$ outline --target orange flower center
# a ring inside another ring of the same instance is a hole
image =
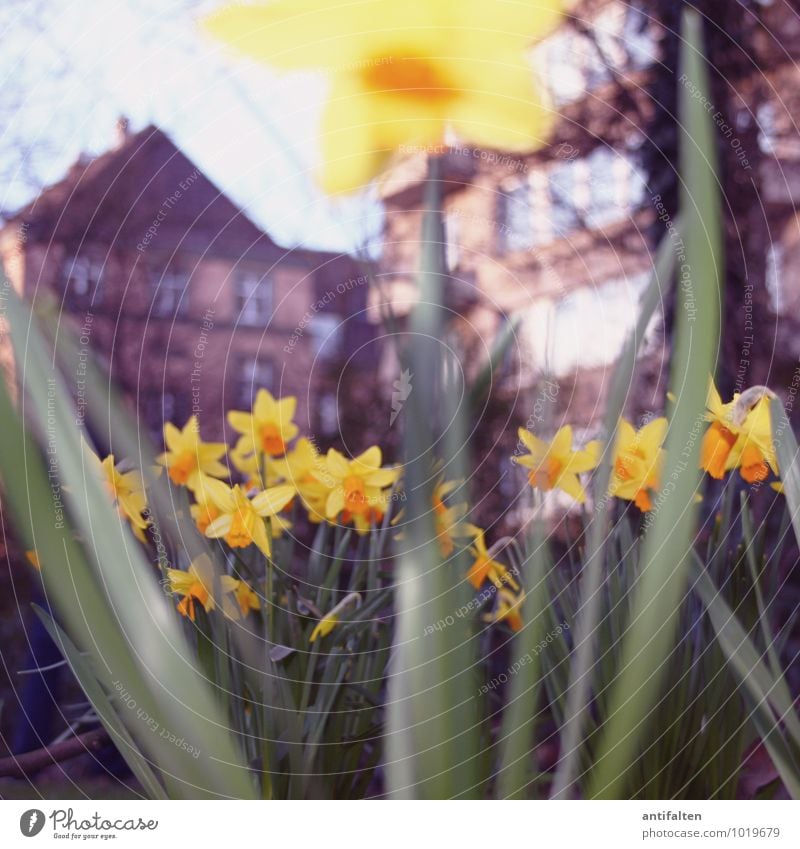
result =
[[[740,473],[743,479],[749,483],[761,482],[767,478],[769,474],[769,468],[759,448],[755,445],[749,444],[742,450]]]
[[[252,536],[245,520],[241,513],[237,512],[232,517],[232,521],[231,528],[225,536],[226,541],[232,548],[244,548],[250,545],[252,541]]]
[[[536,469],[531,471],[529,475],[529,479],[532,486],[546,491],[554,488],[564,464],[555,458],[551,457],[546,457]]]
[[[491,561],[487,558],[483,556],[479,556],[471,566],[467,574],[467,578],[470,583],[475,589],[479,589],[486,579],[491,569]]]
[[[619,454],[615,460],[615,473],[618,478],[623,481],[627,481],[633,479],[636,475],[635,469],[636,465],[639,461],[647,461],[644,452],[638,448],[632,448]]]
[[[701,446],[701,467],[712,477],[716,479],[722,479],[725,473],[725,469],[730,453],[733,448],[737,438],[731,431],[718,422],[713,422],[705,433]]]
[[[521,630],[523,626],[523,623],[521,615],[517,610],[511,610],[505,617],[508,624],[512,631],[516,632]]]
[[[648,489],[642,488],[636,494],[634,501],[635,505],[643,512],[647,512],[651,510],[653,506],[649,491]]]
[[[196,523],[199,531],[204,534],[207,528],[220,514],[219,510],[214,504],[209,504],[203,507],[202,507],[197,518]]]
[[[182,485],[186,484],[191,474],[197,468],[197,458],[192,452],[188,451],[182,453],[173,461],[169,464],[168,473],[171,480],[177,485]]]
[[[365,484],[363,478],[357,475],[349,475],[344,479],[343,484],[345,492],[345,507],[346,511],[353,515],[359,515],[366,514],[369,509],[365,493]]]
[[[177,610],[184,616],[188,616],[193,621],[195,621],[195,599],[205,607],[209,597],[209,593],[202,582],[197,581],[190,586],[187,593],[179,604]]]
[[[422,98],[426,100],[443,101],[451,99],[454,94],[453,86],[442,75],[439,68],[429,58],[412,56],[399,58],[380,56],[368,61],[361,72],[361,78],[366,88],[373,91],[394,94],[409,98]]]
[[[284,455],[286,450],[286,446],[279,429],[274,423],[268,423],[261,426],[259,433],[263,452],[268,455],[275,457]]]

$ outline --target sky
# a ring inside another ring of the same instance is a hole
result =
[[[117,117],[127,115],[135,132],[152,122],[164,129],[191,160],[279,243],[345,251],[361,249],[380,226],[378,205],[370,198],[329,199],[319,192],[312,177],[316,158],[316,131],[327,82],[315,73],[281,75],[264,66],[231,54],[200,30],[201,17],[224,3],[207,0],[4,0],[0,14],[0,88],[0,210],[11,211],[32,198],[38,186],[58,180],[81,153],[97,155],[112,145]]]

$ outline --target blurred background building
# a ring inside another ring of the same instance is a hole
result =
[[[369,359],[360,354],[375,332],[366,319],[367,279],[356,262],[345,254],[280,247],[200,171],[159,128],[151,126],[132,134],[125,119],[119,120],[117,145],[99,157],[79,159],[61,181],[43,190],[31,203],[8,217],[0,235],[0,249],[7,275],[16,289],[36,305],[51,298],[62,320],[112,377],[158,445],[166,420],[182,425],[193,413],[199,416],[205,438],[222,438],[227,409],[248,409],[258,388],[298,398],[298,422],[305,431],[330,440],[339,432],[338,404],[345,380],[344,415],[353,404],[348,392],[368,391],[369,381],[364,375]],[[73,382],[78,410],[92,403],[93,387],[85,382],[79,356]]]

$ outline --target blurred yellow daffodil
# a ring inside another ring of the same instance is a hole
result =
[[[182,430],[171,423],[164,424],[164,437],[167,450],[157,458],[157,462],[166,468],[171,481],[178,485],[184,485],[193,490],[199,483],[201,475],[216,477],[227,477],[228,469],[219,461],[226,454],[227,446],[223,443],[207,443],[202,441],[196,416],[192,416]]]
[[[241,436],[234,451],[240,455],[262,453],[268,457],[282,457],[286,452],[288,444],[297,434],[299,429],[293,421],[296,408],[296,398],[292,396],[276,400],[268,390],[262,388],[258,390],[251,412],[229,411],[227,417],[229,423]]]
[[[213,611],[216,605],[213,589],[214,583],[214,574],[212,562],[206,553],[194,559],[187,570],[175,569],[167,569],[167,585],[170,591],[183,597],[178,606],[179,613],[194,622],[196,613],[195,605],[199,604],[207,612]],[[220,576],[219,593],[220,597],[230,590],[229,584],[230,578],[224,575]]]
[[[667,430],[667,419],[662,417],[651,420],[637,431],[628,421],[621,419],[619,423],[614,450],[612,474],[608,493],[618,498],[633,501],[640,510],[647,512],[653,508],[651,493],[660,487],[660,477],[664,454],[662,446]]]
[[[231,548],[244,548],[254,543],[266,557],[271,555],[270,536],[262,519],[274,516],[288,504],[294,495],[294,489],[289,486],[278,486],[259,492],[250,499],[238,484],[231,488],[220,481],[209,479],[203,483],[208,496],[221,513],[206,527],[205,535],[210,538],[223,538]]]
[[[183,597],[177,608],[180,614],[195,622],[197,603],[207,612],[216,608],[218,601],[225,616],[237,620],[249,612],[260,608],[260,601],[256,593],[243,581],[226,574],[219,575],[219,592],[216,599],[213,592],[214,580],[213,564],[207,554],[202,554],[193,561],[187,570],[175,569],[167,569],[167,585],[171,592]]]
[[[331,480],[326,471],[325,460],[319,453],[310,438],[302,437],[297,442],[294,448],[283,457],[268,461],[268,467],[270,482],[277,481],[291,485],[295,487],[307,511],[312,522],[317,523],[325,519],[325,507],[331,487]],[[320,476],[315,476],[316,471]]]
[[[498,597],[493,612],[484,617],[485,621],[493,623],[504,621],[514,632],[520,631],[524,625],[521,613],[521,606],[524,600],[524,590],[516,594],[507,588],[498,589]]]
[[[200,533],[204,534],[209,524],[214,520],[221,515],[221,511],[209,495],[205,485],[208,479],[202,478],[193,493],[196,502],[190,505],[190,512],[193,520]]]
[[[309,638],[310,643],[315,642],[318,637],[322,638],[328,635],[335,627],[339,623],[341,614],[346,608],[352,605],[356,607],[360,606],[361,600],[361,594],[353,592],[348,594],[330,611],[318,621]]]
[[[329,490],[325,506],[326,519],[333,521],[340,517],[344,525],[352,521],[359,532],[365,532],[371,525],[380,522],[386,510],[388,499],[386,488],[392,486],[401,474],[399,469],[381,467],[382,453],[380,447],[373,446],[351,461],[335,449],[330,449],[325,457],[324,468],[312,472],[315,478]]]
[[[770,469],[777,475],[778,469],[772,435],[770,408],[770,392],[764,387],[753,387],[740,394],[736,393],[730,402],[724,404],[712,379],[709,386],[706,418],[710,423],[701,443],[700,467],[717,479],[722,479],[727,471],[738,468],[743,479],[750,483],[760,482],[768,477]]]
[[[260,599],[258,595],[245,581],[233,578],[229,576],[224,576],[227,578],[226,585],[236,601],[243,617],[251,611],[256,611],[260,609],[261,605]]]
[[[545,491],[561,489],[581,504],[585,502],[585,492],[578,478],[579,474],[593,470],[598,464],[602,446],[597,441],[591,442],[582,450],[573,450],[573,437],[571,425],[562,426],[549,443],[540,439],[524,428],[519,428],[518,435],[529,453],[525,455],[513,457],[513,461],[530,470],[528,477],[532,487]]]
[[[506,586],[516,590],[520,588],[511,573],[504,565],[495,560],[485,544],[484,533],[481,529],[475,528],[476,534],[473,546],[470,550],[475,559],[467,573],[467,579],[475,589],[479,589],[487,579],[498,589]]]
[[[133,532],[140,541],[145,541],[144,530],[149,526],[149,520],[143,515],[147,508],[147,502],[144,487],[140,473],[135,470],[123,471],[122,464],[116,466],[114,456],[110,454],[101,462],[96,458],[97,463],[99,463],[104,486],[121,515],[130,522]]]
[[[276,0],[267,4],[227,6],[206,20],[207,29],[217,38],[250,57],[282,69],[321,68],[330,78],[330,95],[321,121],[322,187],[330,193],[349,192],[366,184],[379,172],[394,149],[441,145],[451,129],[463,143],[515,151],[535,148],[545,140],[550,122],[541,87],[536,85],[534,72],[525,55],[526,49],[554,26],[561,13],[562,0],[347,0]]]
[[[456,541],[472,539],[481,533],[480,529],[463,520],[468,511],[468,506],[464,501],[449,507],[446,503],[447,497],[461,485],[461,481],[446,481],[440,478],[435,485],[432,500],[437,539],[443,557],[448,557],[454,552]]]

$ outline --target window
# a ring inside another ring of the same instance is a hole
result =
[[[587,91],[610,82],[612,78],[609,68],[619,73],[647,67],[657,60],[657,47],[656,32],[646,11],[631,3],[627,4],[611,4],[591,20],[583,22],[590,34],[562,28],[543,40],[534,50],[534,61],[540,76],[545,82],[557,105],[562,106],[583,97]]]
[[[598,147],[585,157],[569,160],[554,167],[546,177],[546,184],[543,191],[536,194],[534,222],[547,221],[551,227],[534,229],[534,242],[538,244],[552,239],[568,238],[570,234],[585,227],[591,229],[602,227],[624,219],[635,211],[643,202],[646,188],[644,176],[632,157],[604,147]]]
[[[510,189],[502,192],[500,196],[503,246],[506,251],[519,251],[529,249],[533,244],[532,198],[529,184],[525,181]]]
[[[314,346],[315,352],[322,357],[331,359],[336,357],[341,353],[343,321],[342,317],[334,313],[317,313],[310,324],[310,330]]]
[[[579,183],[577,164],[580,160],[575,160],[564,164],[552,170],[549,176],[549,186],[550,200],[552,207],[551,218],[555,238],[563,238],[580,226],[580,220],[576,196]]]
[[[84,256],[73,256],[65,258],[62,271],[66,302],[76,305],[86,305],[98,301],[100,297],[103,274],[103,263],[99,260]]]
[[[174,390],[165,390],[162,395],[155,392],[142,393],[141,402],[141,414],[156,444],[161,444],[163,437],[163,428],[167,421],[182,427],[189,418],[191,411],[188,393]]]
[[[243,408],[250,408],[259,389],[264,388],[272,390],[274,371],[272,363],[255,357],[243,359],[240,364],[238,370],[237,403]]]
[[[263,326],[271,319],[273,304],[273,287],[272,280],[267,276],[260,276],[252,272],[238,272],[234,279],[234,288],[236,303],[236,313],[240,324],[251,326]]]
[[[154,276],[154,289],[155,287],[153,310],[154,316],[166,318],[180,318],[188,315],[189,301],[189,285],[190,275],[186,272],[174,270],[169,270]]]
[[[525,361],[548,373],[559,376],[571,373],[578,369],[606,366],[615,362],[639,313],[639,300],[649,278],[646,273],[625,279],[608,281],[598,286],[586,286],[576,290],[557,302],[542,300],[528,311],[522,334],[526,354]],[[655,318],[646,332],[645,344],[652,342],[659,320]]]

